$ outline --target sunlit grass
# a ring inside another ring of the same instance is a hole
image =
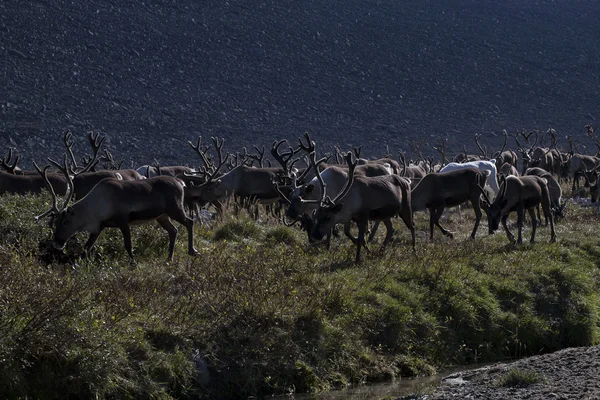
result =
[[[199,257],[188,257],[185,229],[180,227],[173,262],[166,262],[168,236],[156,223],[132,227],[135,263],[129,262],[119,230],[105,230],[90,259],[80,259],[85,233],[68,243],[65,256],[53,253],[48,243],[52,233],[46,223],[33,221],[33,216],[49,207],[49,198],[3,197],[0,207],[0,356],[0,391],[14,397],[80,397],[242,398],[294,391],[321,391],[350,384],[427,374],[442,366],[509,359],[598,342],[600,240],[595,233],[600,219],[590,208],[570,207],[567,218],[557,223],[558,243],[550,243],[549,227],[539,227],[535,244],[511,245],[503,231],[489,237],[484,217],[475,240],[468,240],[474,222],[473,211],[463,210],[461,219],[450,211],[442,223],[456,234],[454,240],[435,232],[433,242],[428,242],[428,214],[414,214],[418,237],[415,251],[408,243],[410,235],[403,223],[395,221],[395,239],[382,251],[384,229],[380,230],[361,264],[354,263],[355,247],[344,235],[333,239],[331,250],[307,242],[305,232],[279,225],[274,218],[261,215],[261,223],[242,215],[195,228]],[[530,227],[524,227],[524,241],[529,239]]]

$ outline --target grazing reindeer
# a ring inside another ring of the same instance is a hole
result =
[[[536,176],[520,176],[522,177],[509,176],[503,181],[500,193],[496,198],[492,204],[483,190],[481,191],[485,199],[482,204],[484,209],[487,213],[492,228],[497,230],[501,221],[508,238],[511,243],[515,243],[515,238],[508,228],[506,223],[510,213],[516,211],[518,215],[518,237],[516,241],[517,244],[522,244],[522,228],[524,223],[525,211],[528,210],[532,223],[532,232],[530,242],[534,243],[537,224],[537,220],[535,214],[536,207],[541,204],[545,217],[550,221],[551,233],[551,242],[556,242],[556,236],[554,226],[554,220],[551,210],[551,201],[546,179]]]
[[[441,226],[439,221],[446,207],[453,207],[458,206],[468,201],[472,204],[476,217],[475,225],[470,238],[474,240],[481,219],[482,213],[480,207],[480,192],[485,184],[490,171],[483,171],[470,167],[463,169],[459,169],[442,173],[433,173],[429,174],[420,180],[419,184],[413,189],[411,194],[413,211],[423,211],[428,209],[430,213],[430,240],[433,240],[434,225],[438,227],[443,234],[452,238],[453,234]]]
[[[352,153],[348,152],[346,156],[346,160],[349,167],[347,181],[343,188],[332,201],[326,194],[326,186],[320,174],[316,174],[320,184],[322,196],[320,201],[320,205],[314,214],[314,227],[311,234],[316,240],[320,240],[338,224],[343,224],[345,228],[345,234],[356,243],[357,248],[355,262],[361,262],[361,248],[365,246],[365,234],[370,220],[383,221],[387,230],[383,245],[387,245],[393,234],[392,217],[399,215],[411,232],[413,249],[415,245],[415,231],[412,216],[410,186],[408,180],[395,175],[374,177],[356,176],[354,172],[357,162],[352,160]],[[349,229],[351,220],[358,224],[358,238],[354,239],[350,234]],[[317,164],[311,162],[315,169]],[[315,158],[314,154],[310,157]]]
[[[551,209],[553,215],[555,219],[564,217],[564,212],[567,202],[562,199],[562,188],[556,179],[552,174],[541,168],[535,167],[526,169],[526,175],[534,175],[546,179],[550,195]],[[537,209],[538,220],[541,221],[539,205]],[[546,217],[545,223],[547,226],[548,220]]]
[[[191,256],[197,254],[193,244],[193,220],[186,215],[184,209],[184,185],[179,179],[165,176],[133,181],[124,181],[113,178],[106,178],[96,185],[85,197],[69,206],[74,190],[74,183],[70,176],[65,155],[64,167],[52,160],[49,160],[62,171],[66,178],[70,189],[62,208],[58,207],[57,196],[48,178],[47,165],[42,172],[36,164],[36,169],[43,177],[53,197],[53,205],[51,209],[36,217],[36,220],[51,214],[55,225],[53,245],[56,249],[62,250],[69,239],[78,232],[87,231],[90,235],[85,245],[86,253],[90,251],[100,234],[105,228],[116,227],[120,229],[123,235],[125,247],[131,259],[134,259],[132,251],[130,224],[137,224],[155,220],[169,233],[168,259],[172,261],[177,232],[177,228],[171,223],[171,218],[185,226],[188,232],[188,251]]]

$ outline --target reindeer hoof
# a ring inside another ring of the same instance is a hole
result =
[[[190,251],[187,253],[191,256],[198,256],[201,254],[196,250],[194,249]]]

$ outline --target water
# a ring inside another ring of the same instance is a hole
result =
[[[385,398],[389,398],[393,399],[402,396],[425,394],[431,393],[440,384],[442,379],[454,373],[471,369],[480,368],[488,364],[476,364],[472,365],[459,367],[442,371],[438,374],[426,377],[422,377],[398,380],[391,382],[353,387],[341,390],[336,390],[319,394],[298,394],[287,396],[277,396],[278,399],[301,400],[373,400]]]

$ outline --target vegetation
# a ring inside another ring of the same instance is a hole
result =
[[[416,213],[417,250],[410,249],[407,229],[399,222],[394,242],[382,252],[377,251],[383,236],[378,236],[361,264],[354,264],[354,245],[344,237],[333,241],[331,251],[310,245],[302,231],[282,226],[272,219],[257,223],[251,219],[227,217],[210,227],[197,225],[195,242],[201,256],[188,257],[184,234],[179,236],[173,262],[166,262],[168,240],[163,230],[155,224],[133,227],[133,246],[137,264],[129,262],[119,230],[105,230],[89,259],[79,259],[85,235],[70,241],[63,256],[49,247],[50,230],[46,223],[34,223],[33,216],[49,207],[49,197],[14,197],[0,199],[0,393],[9,397],[136,398],[236,398],[295,392],[312,392],[403,376],[426,375],[443,366],[517,358],[572,346],[598,344],[600,239],[596,234],[599,217],[589,209],[572,208],[567,219],[557,224],[558,243],[550,244],[548,228],[539,228],[536,244],[510,245],[503,233],[489,237],[482,228],[475,241],[466,240],[474,223],[468,210],[460,221],[450,212],[447,227],[457,232],[454,240],[438,236],[434,243],[427,242],[423,233],[428,227],[426,214]]]
[[[501,387],[525,387],[534,384],[539,383],[544,381],[543,376],[536,372],[524,369],[516,368],[512,368],[500,377],[496,382],[496,386]]]

